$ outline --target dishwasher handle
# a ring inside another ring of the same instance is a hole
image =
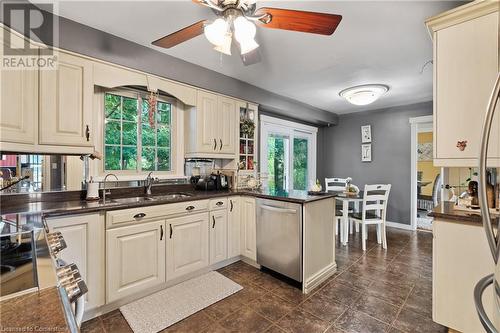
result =
[[[265,205],[261,205],[260,207],[265,210],[267,210],[279,213],[295,214],[297,213],[297,209],[283,208],[273,206]]]

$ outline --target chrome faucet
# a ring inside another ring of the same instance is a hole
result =
[[[106,192],[106,185],[107,179],[109,176],[113,176],[116,180],[117,181],[118,181],[118,177],[114,174],[113,173],[109,173],[104,177],[103,184],[103,202],[105,205],[106,201],[106,195],[111,195],[111,191]]]
[[[151,176],[153,172],[150,172],[147,176],[144,182],[145,195],[147,196],[151,196],[152,195],[152,191],[151,190],[152,186],[156,179]]]

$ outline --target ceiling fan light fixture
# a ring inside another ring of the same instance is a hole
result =
[[[365,84],[367,85],[354,86],[340,91],[339,95],[344,98],[350,103],[352,104],[361,106],[370,104],[374,102],[389,90],[389,88],[387,85],[379,84]]]
[[[232,34],[229,32],[228,31],[225,35],[223,43],[214,47],[214,50],[230,56],[231,54]]]
[[[204,33],[209,42],[216,46],[222,45],[225,41],[226,35],[228,31],[228,24],[223,18],[218,18],[212,23],[204,27]]]
[[[250,39],[243,42],[240,42],[241,55],[247,54],[248,53],[254,50],[259,47],[259,45],[254,39]]]
[[[235,39],[241,44],[247,42],[251,42],[254,38],[256,34],[256,28],[255,24],[251,22],[242,16],[238,16],[233,22]]]

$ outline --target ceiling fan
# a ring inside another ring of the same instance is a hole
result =
[[[214,45],[214,49],[224,54],[231,55],[231,45],[233,36],[238,43],[242,60],[245,65],[250,65],[260,61],[259,44],[255,41],[256,25],[268,28],[287,30],[326,35],[332,35],[342,19],[342,15],[284,9],[264,7],[256,9],[256,0],[191,0],[194,2],[212,9],[218,18],[211,22],[207,20],[202,20],[152,42],[153,45],[165,48],[170,48],[204,33],[207,39]]]

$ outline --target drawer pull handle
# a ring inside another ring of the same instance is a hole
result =
[[[467,146],[467,140],[462,140],[464,141],[457,141],[456,147],[461,151],[464,151]]]
[[[135,215],[132,217],[135,219],[141,219],[145,217],[147,215],[144,213],[139,213]]]
[[[217,142],[215,138],[214,139],[214,146],[213,150],[216,150],[217,146]]]
[[[163,233],[164,235],[163,226],[163,225],[160,225],[160,242],[163,238]]]
[[[223,202],[221,201],[219,201],[215,204],[218,206],[222,206],[223,204]]]
[[[230,200],[230,212],[232,212],[233,208],[233,202],[231,198]]]
[[[216,227],[215,226],[215,218],[216,217],[212,216],[213,222],[212,228]]]
[[[169,238],[171,239],[172,238],[173,230],[171,223],[169,226],[170,228],[170,233]]]
[[[194,209],[196,207],[192,206],[188,206],[187,208],[186,206],[186,210],[190,211]]]

